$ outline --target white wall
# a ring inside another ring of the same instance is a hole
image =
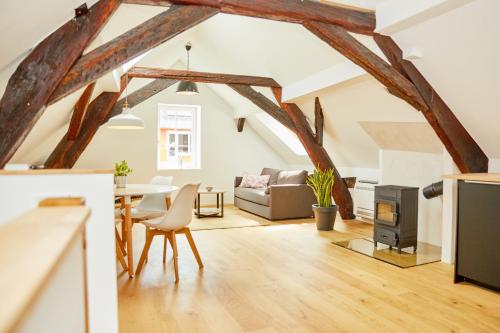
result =
[[[424,242],[439,246],[441,246],[442,240],[442,197],[434,198],[429,200],[423,197],[422,192],[423,187],[442,180],[443,160],[442,154],[434,154],[385,150],[380,150],[380,185],[393,185],[412,186],[419,187],[419,207],[418,240]]]
[[[232,202],[234,177],[245,172],[254,173],[260,173],[262,167],[287,168],[286,164],[277,153],[273,150],[246,124],[242,133],[237,133],[233,111],[227,104],[203,84],[199,84],[200,95],[194,97],[177,95],[174,86],[137,106],[132,110],[134,114],[144,119],[146,129],[139,131],[110,130],[102,126],[75,166],[77,168],[112,168],[114,163],[125,159],[134,170],[130,177],[128,182],[149,182],[154,175],[174,175],[174,185],[181,185],[191,182],[201,181],[203,186],[211,185],[228,191],[225,202]],[[183,104],[201,104],[201,169],[195,170],[157,170],[157,109],[158,103]]]

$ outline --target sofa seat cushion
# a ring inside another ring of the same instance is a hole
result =
[[[270,195],[265,193],[265,189],[260,189],[246,188],[238,187],[234,189],[235,196],[241,199],[253,202],[259,204],[267,206],[269,206],[270,202]]]

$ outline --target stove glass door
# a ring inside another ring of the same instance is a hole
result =
[[[381,200],[375,200],[375,221],[381,223],[391,225],[396,225],[398,216],[397,211],[397,203],[393,201]]]

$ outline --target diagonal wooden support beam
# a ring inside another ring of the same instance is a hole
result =
[[[77,138],[81,128],[82,122],[85,116],[95,86],[95,81],[89,85],[87,87],[76,104],[74,108],[72,116],[67,133],[68,140],[74,140]]]
[[[254,86],[275,87],[281,87],[274,79],[266,77],[252,76],[240,75],[217,73],[213,73],[190,71],[170,69],[139,67],[134,67],[129,70],[129,77],[144,78],[154,78],[173,79],[181,81],[190,81],[208,83],[235,84],[241,84]]]
[[[64,78],[50,98],[51,104],[92,82],[109,72],[130,60],[167,41],[219,12],[215,8],[199,6],[172,6],[171,8],[136,27],[81,57],[75,64]]]
[[[251,87],[247,85],[233,84],[228,84],[228,86],[237,92],[242,96],[249,100],[261,109],[266,112],[282,124],[293,132],[296,132],[293,124],[286,113],[278,106],[262,94],[256,91]]]
[[[317,22],[307,22],[303,25],[313,33],[347,58],[364,69],[390,90],[390,92],[401,98],[420,111],[425,111],[429,108],[415,87],[408,79],[391,66],[348,33],[346,30],[340,27]]]
[[[362,10],[329,4],[323,4],[317,1],[303,0],[170,0],[169,2],[175,4],[210,6],[218,9],[223,13],[248,16],[293,23],[303,23],[311,20],[331,24],[339,25],[350,31],[358,33],[372,35],[376,24],[375,13],[372,11]],[[125,0],[126,3],[157,5],[165,5],[167,1],[163,0]]]
[[[0,169],[4,166],[14,154],[43,113],[49,98],[71,67],[107,21],[119,5],[120,0],[101,0],[89,9],[88,13],[72,19],[54,32],[37,45],[33,50],[20,64],[9,80],[5,91],[0,103]]]
[[[127,99],[128,99],[129,107],[132,108],[143,102],[153,96],[159,93],[168,88],[177,82],[176,80],[164,79],[157,79],[130,94]],[[125,101],[125,98],[121,98],[115,105],[112,110],[106,118],[103,123],[107,122],[110,118],[119,114],[122,113],[123,105]]]
[[[312,130],[304,114],[296,104],[290,103],[282,103],[283,108],[295,126],[295,133],[305,148],[313,164],[321,169],[332,169],[334,173],[335,179],[334,185],[332,191],[332,195],[336,204],[338,205],[340,214],[343,219],[354,219],[355,217],[353,210],[353,202],[349,191],[341,176],[323,146],[318,143]]]
[[[323,143],[324,120],[324,117],[322,107],[319,100],[319,97],[315,97],[315,137],[317,144],[321,145],[322,147]]]
[[[78,159],[90,142],[101,125],[113,108],[126,86],[127,82],[124,75],[121,79],[121,87],[119,92],[104,92],[91,102],[86,113],[79,136],[74,140],[68,140],[68,133],[63,137],[45,163],[45,168],[72,168]]]
[[[353,211],[353,203],[350,193],[347,188],[338,171],[326,151],[321,144],[318,144],[317,140],[305,116],[298,106],[294,104],[281,103],[282,109],[265,96],[257,92],[248,86],[230,84],[229,86],[242,95],[247,98],[259,107],[288,128],[295,133],[303,145],[314,165],[323,169],[332,168],[337,181],[334,184],[332,194],[336,203],[339,207],[339,211],[343,219],[351,219],[355,218]],[[275,91],[279,96],[279,91]]]
[[[488,158],[479,146],[456,117],[448,106],[413,64],[409,61],[403,59],[402,55],[402,51],[392,39],[391,37],[379,35],[375,35],[374,39],[380,48],[394,67],[413,82],[415,86],[428,106],[428,110],[422,112],[434,130],[453,159],[460,171],[464,173],[487,172],[488,168]]]

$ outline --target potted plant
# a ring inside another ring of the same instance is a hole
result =
[[[334,223],[336,218],[337,210],[337,206],[332,203],[332,189],[334,182],[334,178],[333,169],[327,169],[323,170],[316,168],[313,174],[307,177],[307,183],[312,189],[317,199],[317,204],[313,204],[312,208],[313,210],[318,230],[326,231],[333,230]]]
[[[125,160],[124,160],[119,163],[115,163],[115,174],[114,172],[116,186],[119,188],[124,188],[126,187],[126,183],[127,175],[131,173],[134,170],[130,168]]]

